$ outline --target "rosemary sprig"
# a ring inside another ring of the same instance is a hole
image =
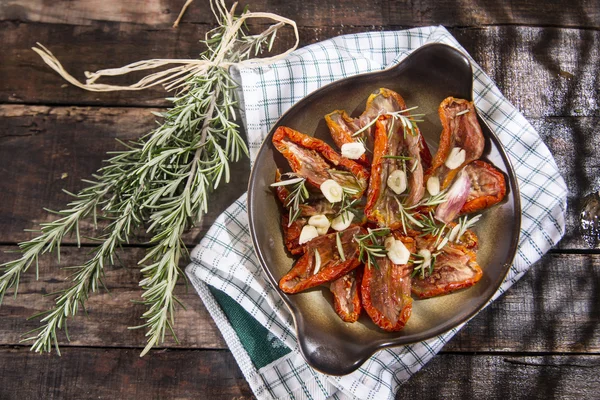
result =
[[[414,216],[409,210],[409,208],[406,208],[402,203],[399,198],[394,196],[394,198],[398,206],[398,211],[401,219],[403,231],[406,236],[407,234],[407,227],[412,229],[414,225],[420,228],[423,228],[423,224],[418,220]]]
[[[481,219],[481,214],[475,216],[470,219],[466,215],[460,218],[458,223],[452,230],[449,236],[449,241],[455,242],[459,240],[463,236],[466,231],[477,223]]]
[[[173,334],[175,305],[178,301],[173,292],[181,273],[179,263],[187,253],[180,236],[193,225],[200,222],[207,210],[209,194],[222,183],[229,181],[230,165],[248,152],[236,122],[236,84],[220,63],[237,63],[271,45],[281,24],[272,25],[259,35],[248,35],[243,30],[234,31],[230,29],[240,17],[225,9],[223,2],[216,0],[210,3],[221,25],[208,33],[205,42],[207,50],[199,56],[212,63],[205,73],[188,78],[170,100],[173,104],[172,108],[158,115],[163,121],[158,127],[139,140],[123,144],[126,149],[112,153],[107,165],[99,170],[92,180],[84,181],[88,186],[78,192],[66,209],[58,212],[61,218],[41,225],[40,236],[20,244],[21,258],[0,265],[0,301],[9,289],[13,288],[16,296],[20,276],[43,254],[55,251],[60,257],[60,244],[68,234],[75,232],[79,244],[79,224],[86,219],[102,218],[111,221],[97,240],[100,244],[93,250],[90,260],[74,268],[70,286],[59,294],[54,308],[44,313],[37,334],[27,339],[34,340],[32,349],[39,352],[51,351],[52,343],[58,349],[57,331],[64,329],[68,340],[67,319],[75,315],[91,293],[97,291],[102,282],[105,266],[112,264],[118,248],[144,224],[153,235],[150,248],[142,261],[142,301],[148,308],[143,315],[148,341],[142,355],[155,345],[163,341],[167,332]]]
[[[305,184],[307,179],[301,177],[297,177],[288,180],[276,182],[270,185],[271,187],[284,186],[292,186],[292,189],[285,200],[284,205],[289,208],[289,219],[288,226],[291,226],[294,221],[299,217],[301,212],[300,205],[305,203],[310,196]],[[295,175],[292,173],[287,173],[287,175]]]
[[[367,234],[354,236],[354,240],[358,243],[359,249],[359,258],[361,262],[365,263],[367,267],[375,266],[379,270],[380,268],[376,258],[386,257],[387,253],[385,246],[381,244],[381,238],[387,236],[391,232],[389,228],[384,228],[370,229],[369,227]]]
[[[411,261],[414,266],[413,271],[411,274],[411,279],[418,275],[420,279],[424,279],[426,276],[430,276],[433,272],[436,258],[440,253],[439,251],[432,254],[427,258],[421,254],[417,254],[411,253]]]
[[[342,187],[342,199],[340,203],[340,206],[334,217],[340,216],[341,215],[345,223],[346,221],[346,217],[348,214],[348,212],[360,219],[362,218],[362,213],[356,206],[360,201],[360,199],[353,199],[352,196],[358,193],[358,191],[350,188]]]
[[[437,194],[433,196],[431,196],[431,195],[427,197],[422,199],[418,204],[410,208],[413,208],[425,206],[435,206],[446,202],[447,200],[448,189],[444,189]]]
[[[393,117],[392,124],[394,120],[399,120],[402,126],[404,138],[406,138],[407,131],[413,136],[417,136],[417,122],[425,122],[421,119],[416,119],[416,117],[422,117],[427,114],[404,114],[415,109],[419,107],[417,106],[394,112],[389,112],[385,114]]]

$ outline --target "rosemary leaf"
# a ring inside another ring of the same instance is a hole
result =
[[[175,295],[175,287],[182,273],[178,265],[188,254],[180,236],[200,220],[208,208],[210,193],[231,178],[230,163],[248,155],[248,150],[236,122],[236,84],[221,63],[237,63],[261,52],[265,46],[271,46],[281,23],[273,25],[258,35],[250,35],[243,31],[234,29],[239,18],[228,11],[220,0],[213,0],[211,4],[219,25],[207,33],[204,43],[208,49],[198,57],[213,62],[204,72],[182,80],[175,95],[167,99],[173,103],[168,111],[154,115],[162,120],[156,128],[138,140],[121,144],[124,150],[110,152],[105,165],[89,180],[84,181],[85,187],[76,194],[65,210],[58,211],[59,219],[42,225],[38,237],[19,244],[20,258],[0,265],[0,305],[4,295],[12,288],[16,296],[21,274],[26,272],[41,254],[55,252],[60,258],[60,244],[67,235],[74,233],[79,243],[79,224],[90,219],[96,227],[97,217],[111,222],[92,240],[99,243],[82,265],[72,267],[71,285],[57,294],[54,307],[42,314],[41,324],[27,340],[33,340],[32,350],[49,353],[54,345],[58,353],[58,331],[63,329],[68,339],[67,320],[77,314],[80,308],[85,311],[85,303],[90,294],[97,291],[103,283],[105,267],[113,265],[117,250],[144,226],[152,235],[145,257],[140,261],[142,277],[140,284],[143,290],[142,301],[148,309],[142,316],[148,342],[142,355],[171,335],[177,340],[174,331],[176,304],[182,305]],[[306,188],[298,188],[299,199],[309,196]]]

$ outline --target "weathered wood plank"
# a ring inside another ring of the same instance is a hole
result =
[[[69,196],[61,192],[63,188],[74,191],[81,187],[80,179],[86,178],[101,165],[107,151],[119,148],[115,138],[126,140],[134,139],[153,129],[155,117],[146,108],[96,108],[0,105],[0,117],[4,121],[0,131],[0,173],[4,178],[0,183],[0,193],[4,193],[3,200],[0,204],[0,243],[14,243],[33,237],[32,233],[22,230],[35,228],[39,222],[46,222],[55,218],[41,208],[62,209],[69,200]],[[558,248],[565,249],[585,249],[586,245],[579,235],[577,225],[580,197],[600,187],[600,164],[596,155],[600,153],[600,137],[594,134],[600,121],[599,117],[568,117],[564,118],[532,118],[531,121],[554,155],[560,170],[565,178],[570,192],[566,235]],[[209,227],[222,210],[245,191],[250,164],[245,160],[235,164],[235,172],[229,185],[224,185],[215,193],[203,225],[186,236],[186,244],[195,245],[203,228]],[[87,224],[83,227],[86,234],[92,234],[91,225]],[[73,244],[74,238],[67,241]]]
[[[167,351],[139,359],[136,350],[120,349],[83,349],[61,356],[40,356],[29,352],[23,348],[0,348],[0,397],[8,399],[54,399],[71,398],[84,399],[190,398],[231,399],[250,399],[254,396],[229,351],[208,351],[186,350]],[[536,356],[510,357],[496,355],[440,354],[399,389],[396,399],[484,398],[492,400],[561,398],[566,399],[596,399],[599,383],[600,356]]]
[[[600,28],[600,8],[597,3],[591,0],[576,1],[566,7],[560,2],[548,2],[540,13],[539,3],[533,0],[517,0],[507,4],[492,2],[481,3],[474,7],[467,2],[421,0],[408,3],[400,3],[390,0],[373,0],[367,8],[353,0],[339,0],[335,2],[290,2],[282,0],[250,0],[241,2],[239,10],[247,4],[252,11],[272,12],[294,19],[301,26],[333,26],[342,24],[353,26],[391,25],[414,26],[437,24],[448,26],[477,26],[497,24],[541,25],[548,26]],[[4,1],[0,7],[0,20],[11,20],[78,25],[91,25],[99,21],[134,23],[153,27],[170,28],[184,2],[179,0],[147,1],[141,0],[90,2],[55,1],[50,5],[42,0],[25,1]],[[188,10],[182,23],[212,23],[213,19],[208,1],[194,1]],[[227,0],[228,7],[234,2]]]
[[[597,133],[600,122],[600,118],[594,117],[586,117],[582,118],[535,118],[530,121],[549,148],[553,155],[560,171],[565,179],[569,193],[566,223],[566,234],[558,246],[559,249],[588,249],[587,245],[581,236],[579,229],[579,216],[582,205],[582,198],[591,192],[600,190],[600,160],[598,156],[600,152],[600,138]]]
[[[507,357],[499,355],[455,355],[440,354],[398,390],[396,399],[487,399],[491,400],[530,399],[590,399],[597,398],[600,381],[598,374],[600,367],[600,356],[539,356]]]
[[[126,248],[118,254],[121,265],[107,266],[105,283],[110,292],[102,290],[98,293],[92,294],[86,306],[87,317],[83,312],[69,322],[68,328],[71,342],[67,341],[62,332],[60,336],[60,345],[111,347],[134,347],[138,349],[146,343],[145,329],[132,330],[127,328],[144,324],[141,315],[147,310],[144,305],[133,303],[140,301],[142,291],[138,284],[142,276],[136,263],[143,257],[145,250],[141,248]],[[22,276],[17,299],[8,293],[0,309],[0,345],[18,345],[23,334],[39,326],[39,318],[28,320],[32,316],[53,307],[55,296],[45,296],[68,287],[69,272],[60,269],[59,265],[64,267],[83,264],[87,258],[90,248],[65,247],[61,249],[61,263],[53,256],[43,257],[40,262],[40,281],[35,281],[35,264],[28,273]],[[226,347],[221,335],[191,284],[187,289],[182,279],[176,289],[176,294],[187,309],[178,308],[175,329],[180,345],[169,337],[163,346],[168,347],[205,348],[222,349]],[[15,248],[2,246],[0,250],[0,263],[10,260],[14,255],[4,252]]]
[[[472,320],[444,349],[449,352],[493,352],[596,353],[600,351],[600,255],[571,255],[551,254],[538,264],[506,294]],[[129,331],[127,327],[138,325],[145,307],[130,302],[139,299],[141,291],[137,285],[140,275],[136,265],[143,253],[143,249],[127,248],[120,255],[123,266],[108,268],[106,282],[111,294],[103,293],[91,295],[88,307],[89,317],[79,316],[69,323],[69,331],[72,342],[68,343],[61,334],[61,344],[69,346],[128,347],[141,348],[146,343],[142,330]],[[40,267],[40,281],[35,281],[34,272],[23,275],[17,300],[7,296],[0,310],[0,345],[18,345],[22,334],[38,326],[38,321],[25,319],[52,306],[52,297],[41,296],[65,288],[66,273],[58,269],[55,257],[43,257]],[[226,347],[215,325],[192,288],[186,293],[182,282],[176,291],[186,306],[186,310],[179,310],[176,316],[176,332],[181,342],[178,346],[171,339],[163,346],[172,347],[222,349]],[[87,249],[63,248],[62,265],[66,266],[84,262]],[[1,252],[0,256],[0,263],[11,258],[12,254]],[[77,350],[64,348],[63,354]],[[0,252],[12,248],[0,247]]]
[[[149,29],[133,24],[108,22],[85,26],[0,22],[0,43],[5,52],[4,62],[0,64],[0,76],[11,77],[0,81],[0,102],[47,104],[79,104],[143,106],[166,106],[165,93],[158,88],[139,92],[89,93],[69,85],[47,67],[30,48],[37,41],[43,41],[76,77],[83,79],[83,71],[113,67],[147,58],[193,58],[202,50],[198,42],[209,27],[184,24],[179,30]],[[600,67],[600,31],[571,29],[500,26],[480,28],[452,28],[452,32],[471,55],[496,82],[507,98],[528,116],[561,116],[600,115],[600,83],[598,79]],[[337,24],[333,26],[300,26],[301,46],[343,34],[386,29],[402,29],[399,25],[351,26]],[[293,43],[291,32],[285,31],[278,38],[275,50],[283,50]]]
[[[150,114],[151,109],[137,108],[93,108],[32,106],[18,106],[2,105],[0,109],[0,114],[3,124],[0,128],[0,173],[3,178],[0,182],[0,192],[4,193],[0,208],[0,242],[18,242],[35,236],[34,232],[23,232],[23,228],[36,228],[38,223],[56,219],[41,208],[63,209],[71,198],[62,189],[77,191],[84,184],[79,180],[87,178],[101,166],[107,152],[122,148],[115,139],[132,140],[145,134],[155,127],[156,117]],[[186,244],[193,245],[197,243],[201,231],[211,225],[216,217],[246,190],[250,166],[248,159],[235,163],[230,183],[222,186],[211,199],[210,212],[204,219],[202,224],[185,236]],[[82,235],[94,235],[93,223],[89,222],[82,225]],[[146,233],[141,240],[149,238]]]
[[[208,399],[229,399],[249,400],[254,397],[231,353],[227,351],[201,351],[195,350],[158,352],[140,359],[138,350],[122,349],[80,349],[76,352],[65,353],[61,358],[55,355],[41,356],[30,352],[25,348],[12,348],[2,347],[0,351],[0,398],[29,400],[40,399],[129,399],[152,398],[185,399],[195,398]]]
[[[559,352],[596,353],[600,352],[600,255],[548,254],[506,293],[466,325],[461,331],[443,350],[454,351],[495,352],[499,351],[516,352],[551,352],[560,348]]]

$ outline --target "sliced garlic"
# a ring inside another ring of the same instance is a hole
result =
[[[320,215],[315,215],[310,217],[308,221],[308,225],[314,226],[316,228],[319,235],[323,235],[326,234],[331,224],[329,220],[325,215],[319,214]]]
[[[450,242],[454,242],[458,240],[459,238],[457,237],[460,230],[460,224],[456,224],[452,229],[448,238]]]
[[[313,226],[309,225],[305,225],[302,229],[299,239],[299,244],[303,244],[308,242],[313,239],[319,236],[317,229]]]
[[[430,267],[431,263],[431,252],[427,249],[422,249],[417,253],[423,257],[423,261],[422,263],[423,269],[427,269]]]
[[[427,181],[427,189],[430,195],[432,196],[436,196],[440,191],[440,182],[439,177],[435,176],[431,176]]]
[[[436,250],[440,250],[448,243],[449,239],[448,237],[445,237],[438,245],[436,248]]]
[[[320,253],[315,248],[315,254],[314,252],[315,260],[315,265],[313,273],[315,275],[318,273],[321,267],[321,260]]]
[[[403,193],[407,187],[407,178],[406,173],[402,170],[394,170],[388,177],[387,181],[387,185],[394,193],[399,194]]]
[[[396,239],[392,236],[390,236],[385,239],[384,245],[387,251],[387,256],[394,264],[401,265],[407,264],[409,260],[410,256],[410,251],[406,247],[402,241]]]
[[[333,219],[331,222],[331,226],[334,230],[338,231],[342,231],[348,228],[350,225],[354,217],[354,214],[349,211],[346,211],[341,214]]]
[[[328,179],[320,185],[320,189],[325,197],[330,203],[334,203],[342,201],[343,189],[336,181],[332,179]]]
[[[351,143],[346,143],[341,146],[341,152],[342,156],[353,160],[358,159],[364,154],[366,150],[364,146],[361,142],[353,142]]]
[[[466,151],[458,147],[453,147],[445,163],[446,167],[452,170],[457,168],[463,164],[465,160],[466,156]]]

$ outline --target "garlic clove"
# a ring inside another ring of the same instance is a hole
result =
[[[360,158],[364,154],[366,150],[363,144],[359,142],[354,142],[350,143],[346,143],[341,146],[341,152],[342,156],[351,159],[355,160]]]
[[[343,193],[343,188],[336,181],[332,179],[328,179],[320,185],[320,189],[327,200],[331,203],[341,202]]]
[[[435,176],[431,176],[427,181],[427,189],[430,195],[432,196],[436,196],[440,191],[440,182],[439,177]]]
[[[448,157],[445,162],[445,166],[451,170],[455,169],[462,165],[466,158],[466,151],[458,147],[453,147]]]
[[[388,177],[387,181],[387,185],[394,193],[399,194],[403,193],[407,187],[407,178],[406,173],[402,170],[394,170]]]
[[[349,211],[346,211],[341,214],[333,219],[331,222],[331,226],[334,230],[338,231],[342,231],[346,229],[350,226],[352,221],[354,217],[354,214]]]
[[[313,239],[319,236],[317,229],[313,226],[309,225],[305,225],[302,229],[299,239],[299,244],[303,244],[308,242]]]
[[[390,236],[385,239],[384,245],[387,251],[387,256],[394,264],[401,265],[407,264],[409,260],[410,256],[410,251],[406,247],[402,241],[396,239],[392,236]]]
[[[314,215],[310,217],[308,221],[308,225],[314,226],[319,232],[319,229],[323,229],[327,231],[331,224],[329,220],[326,216],[322,214],[317,214],[319,215]]]
[[[326,235],[329,230],[329,227],[324,228],[322,227],[318,227],[316,228],[319,235],[320,236]]]
[[[430,267],[431,263],[431,252],[427,249],[422,249],[417,253],[423,257],[423,260],[422,265],[424,269],[428,269]]]

